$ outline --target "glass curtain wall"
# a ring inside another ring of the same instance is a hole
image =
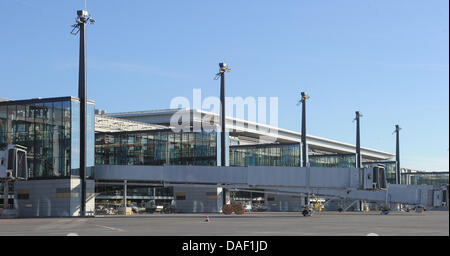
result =
[[[266,144],[252,145],[234,146],[230,146],[230,166],[300,166],[300,144],[297,143],[293,144]]]
[[[175,133],[170,130],[151,130],[147,131],[120,132],[108,133],[97,133],[95,136],[95,163],[98,165],[208,165],[213,166],[217,165],[216,154],[216,134],[213,132],[193,132],[187,133],[183,132]]]
[[[383,164],[385,169],[386,178],[387,182],[391,184],[395,184],[396,182],[396,168],[397,164],[396,161],[376,161],[372,162],[364,162],[362,163],[362,167],[368,167],[373,164]]]
[[[173,198],[173,187],[161,187],[153,186],[131,185],[127,185],[127,199],[165,199],[169,198],[169,199]],[[100,193],[97,199],[118,199],[122,200],[124,195],[124,185],[114,185],[98,183],[96,186],[96,193]]]
[[[334,167],[345,168],[354,168],[356,165],[356,154],[330,154],[328,155],[309,155],[309,162],[311,167],[329,167],[336,168]]]
[[[402,173],[402,184],[406,184],[407,180],[405,179],[408,179],[408,184],[415,185],[433,185],[437,186],[448,185],[449,183],[449,174],[448,172],[436,173],[416,172],[418,173]]]
[[[76,173],[79,163],[79,103],[77,99],[69,97],[56,98],[0,102],[0,148],[4,148],[9,144],[18,144],[27,148],[28,174],[30,179],[66,178]],[[88,104],[88,124],[91,128],[92,138],[94,123],[94,108],[93,104]],[[91,170],[94,165],[93,160],[87,163]],[[88,151],[88,158],[93,159],[93,151],[90,156]],[[91,143],[93,149],[93,138]]]
[[[147,212],[151,213],[155,211],[157,206],[162,206],[166,209],[172,206],[174,198],[173,187],[150,186],[134,184],[134,185],[127,185],[127,205],[133,207],[138,213]],[[103,214],[117,214],[118,208],[124,205],[124,185],[116,184],[107,184],[100,182],[96,183],[96,194],[95,202],[98,213]]]

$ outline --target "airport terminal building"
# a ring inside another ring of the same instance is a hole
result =
[[[182,182],[166,184],[158,177],[147,175],[146,170],[162,167],[176,167],[186,176],[200,166],[219,166],[221,161],[220,131],[174,131],[170,126],[171,116],[180,111],[191,117],[190,126],[196,126],[203,116],[216,114],[194,109],[177,109],[116,113],[95,110],[95,102],[87,101],[87,150],[86,154],[87,170],[87,212],[91,214],[125,204],[147,209],[156,205],[173,212],[220,212],[223,204],[234,200],[252,203],[273,211],[297,211],[303,202],[298,196],[268,194],[263,191],[227,191],[219,184],[206,183],[202,185],[190,186]],[[75,97],[52,98],[6,101],[0,101],[0,149],[12,143],[27,147],[28,181],[16,181],[10,196],[9,204],[14,204],[20,217],[78,216],[80,212],[80,175],[79,171],[80,139],[80,100]],[[239,168],[250,166],[301,167],[301,133],[229,117],[225,125],[236,128],[226,133],[225,160],[227,166]],[[356,164],[356,146],[320,137],[307,135],[309,167],[327,167],[354,168]],[[385,165],[387,183],[395,183],[396,162],[393,154],[369,148],[361,148],[362,166],[378,163]],[[402,175],[402,184],[432,183],[436,185],[448,184],[448,173],[435,173],[431,176],[406,169]],[[271,140],[266,142],[258,138],[270,136]],[[277,133],[266,133],[268,129]]]

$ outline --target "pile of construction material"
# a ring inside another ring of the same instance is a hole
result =
[[[237,215],[241,215],[245,213],[245,208],[243,204],[238,204],[234,205],[230,204],[227,204],[222,207],[222,212],[227,215],[231,215],[233,212]]]

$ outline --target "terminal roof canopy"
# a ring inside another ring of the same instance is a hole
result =
[[[161,110],[142,111],[132,112],[112,113],[96,116],[96,131],[102,131],[102,129],[109,129],[100,123],[104,124],[118,122],[117,120],[126,120],[130,123],[124,123],[125,126],[130,125],[129,128],[122,128],[120,129],[140,130],[163,129],[169,128],[170,122],[172,115],[179,111],[185,112],[192,117],[198,116],[201,117],[208,115],[218,117],[218,114],[196,109],[165,109]],[[226,121],[227,127],[234,127],[234,131],[230,131],[230,136],[239,140],[240,145],[257,144],[261,137],[271,138],[275,139],[276,143],[301,143],[301,133],[299,132],[280,128],[268,125],[256,123],[227,116]],[[355,153],[356,149],[355,145],[345,143],[311,135],[307,135],[307,142],[310,150],[320,152],[346,154]],[[396,155],[373,149],[361,147],[362,156],[366,159],[375,160],[390,160]],[[191,125],[201,122],[201,118],[192,118]]]
[[[168,129],[165,126],[146,123],[130,120],[102,115],[95,115],[95,132],[113,132],[134,131],[151,130],[164,129]]]

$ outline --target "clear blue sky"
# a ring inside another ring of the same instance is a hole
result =
[[[300,107],[296,106],[300,91],[305,90],[312,96],[308,104],[308,133],[314,135],[354,144],[355,138],[354,110],[360,110],[363,114],[361,129],[363,146],[395,153],[395,137],[392,133],[396,123],[401,125],[401,154],[403,167],[432,170],[449,170],[449,4],[448,0],[368,1],[263,1],[259,0],[199,1],[112,1],[88,0],[87,8],[96,20],[96,24],[88,26],[88,96],[96,101],[97,107],[112,112],[131,111],[168,108],[171,99],[176,96],[192,97],[192,88],[202,88],[203,97],[219,95],[219,82],[212,80],[218,69],[218,62],[225,60],[233,68],[227,79],[227,96],[279,97],[279,127],[300,131]],[[0,37],[0,97],[12,99],[77,95],[78,38],[69,33],[78,9],[83,8],[83,0],[58,1],[1,0],[0,7],[4,19]]]

